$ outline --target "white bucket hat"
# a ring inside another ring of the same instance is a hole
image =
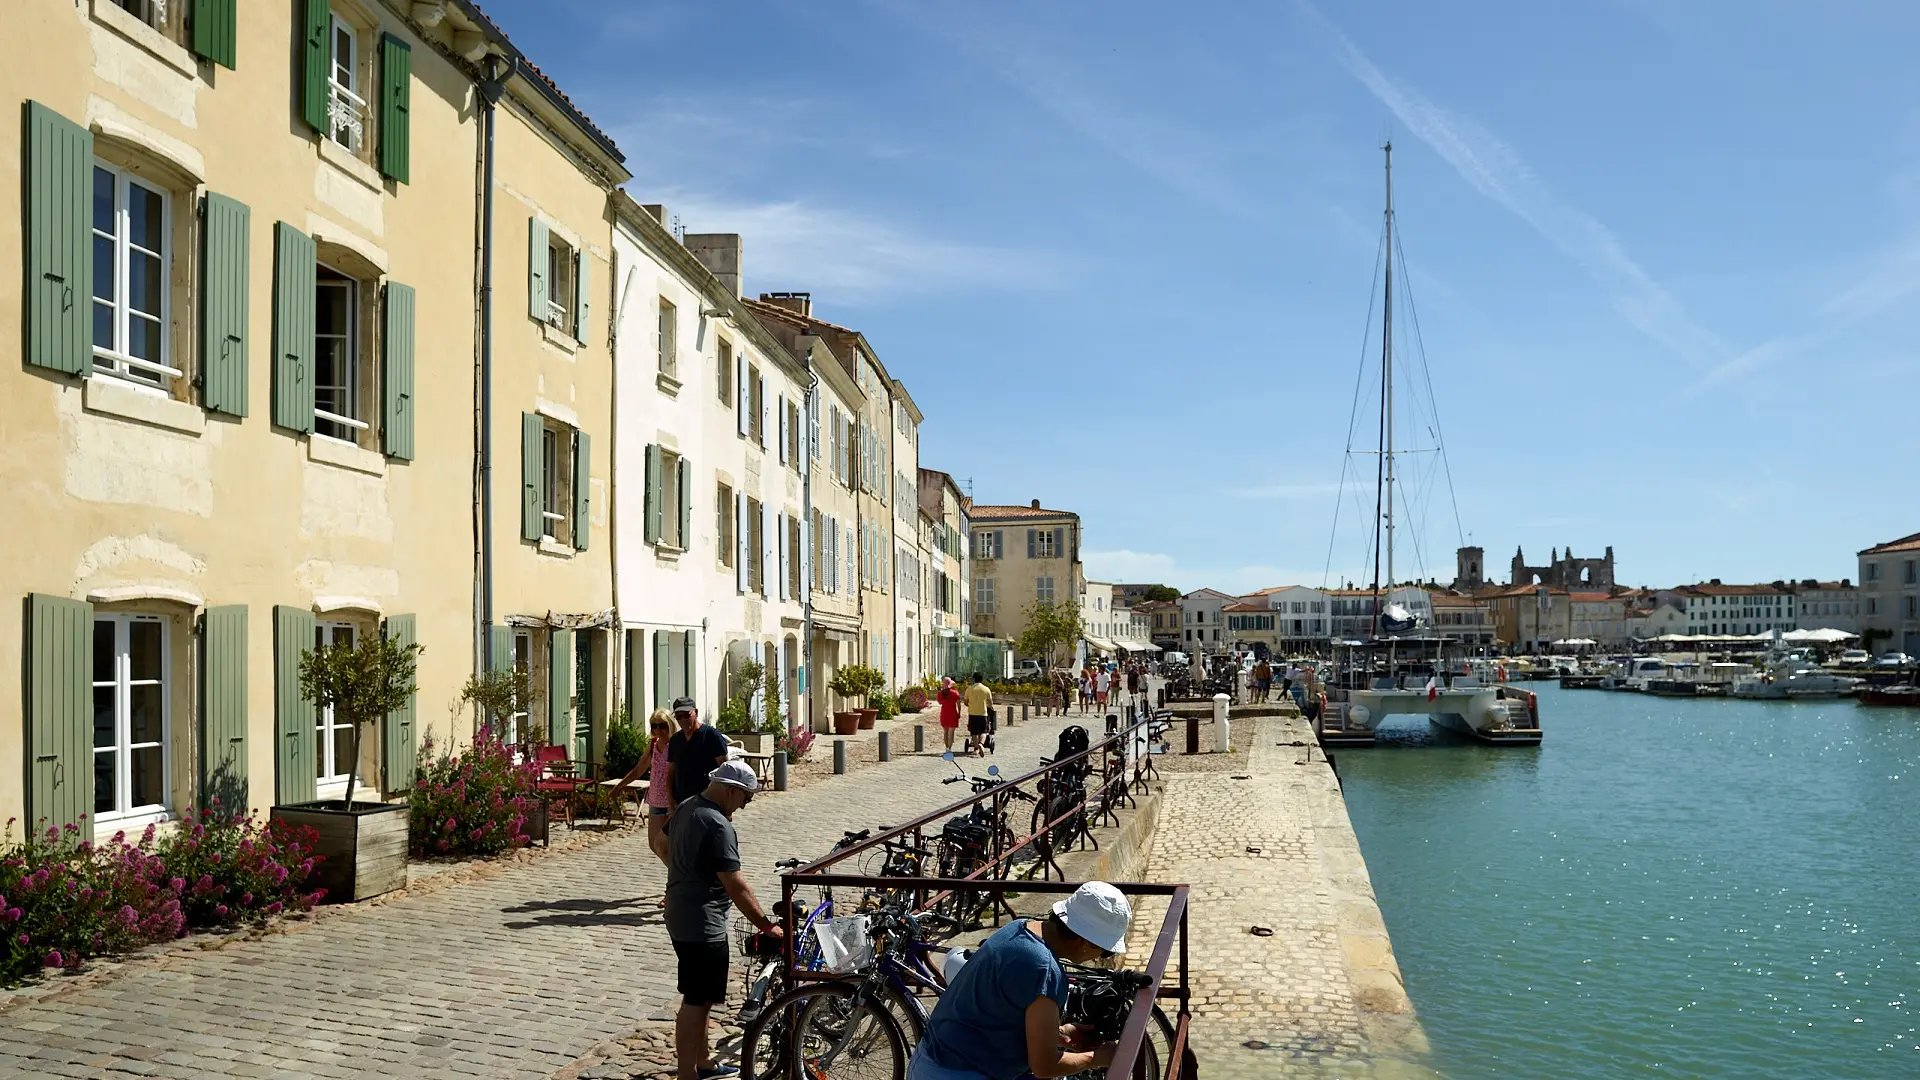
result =
[[[1073,933],[1104,950],[1117,955],[1126,953],[1125,943],[1131,920],[1131,906],[1126,897],[1114,886],[1104,882],[1095,881],[1084,883],[1066,899],[1055,904],[1051,911]]]
[[[715,783],[737,788],[751,794],[759,790],[758,780],[751,768],[738,761],[726,761],[715,767],[709,774],[709,784]]]

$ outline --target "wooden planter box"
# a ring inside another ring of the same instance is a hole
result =
[[[860,728],[860,712],[853,710],[838,711],[833,714],[833,730],[836,735],[845,736],[854,734]]]
[[[771,753],[775,736],[762,732],[747,732],[737,736],[745,752],[752,754]]]
[[[313,828],[319,836],[313,853],[320,857],[309,884],[326,889],[325,902],[356,902],[406,886],[410,816],[408,804],[356,805],[352,811],[338,809],[338,800],[270,807],[270,819]]]

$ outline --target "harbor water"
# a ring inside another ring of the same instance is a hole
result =
[[[1663,698],[1538,684],[1546,743],[1538,749],[1499,749],[1446,741],[1412,718],[1397,718],[1376,748],[1336,753],[1351,816],[1411,999],[1431,1041],[1435,1066],[1447,1078],[1825,1078],[1907,1080],[1920,1076],[1920,710],[1864,708],[1847,701],[1813,703]]]

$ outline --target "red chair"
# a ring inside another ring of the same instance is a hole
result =
[[[572,828],[571,807],[574,793],[593,780],[579,776],[578,764],[570,759],[566,746],[536,746],[533,759],[540,769],[540,774],[536,782],[536,790],[549,807],[549,822],[552,818],[551,805],[556,798],[560,801],[562,819]]]

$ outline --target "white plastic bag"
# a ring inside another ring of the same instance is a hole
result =
[[[835,974],[846,974],[860,970],[874,963],[874,950],[868,931],[868,918],[863,915],[834,917],[816,922],[814,929],[825,969]]]

